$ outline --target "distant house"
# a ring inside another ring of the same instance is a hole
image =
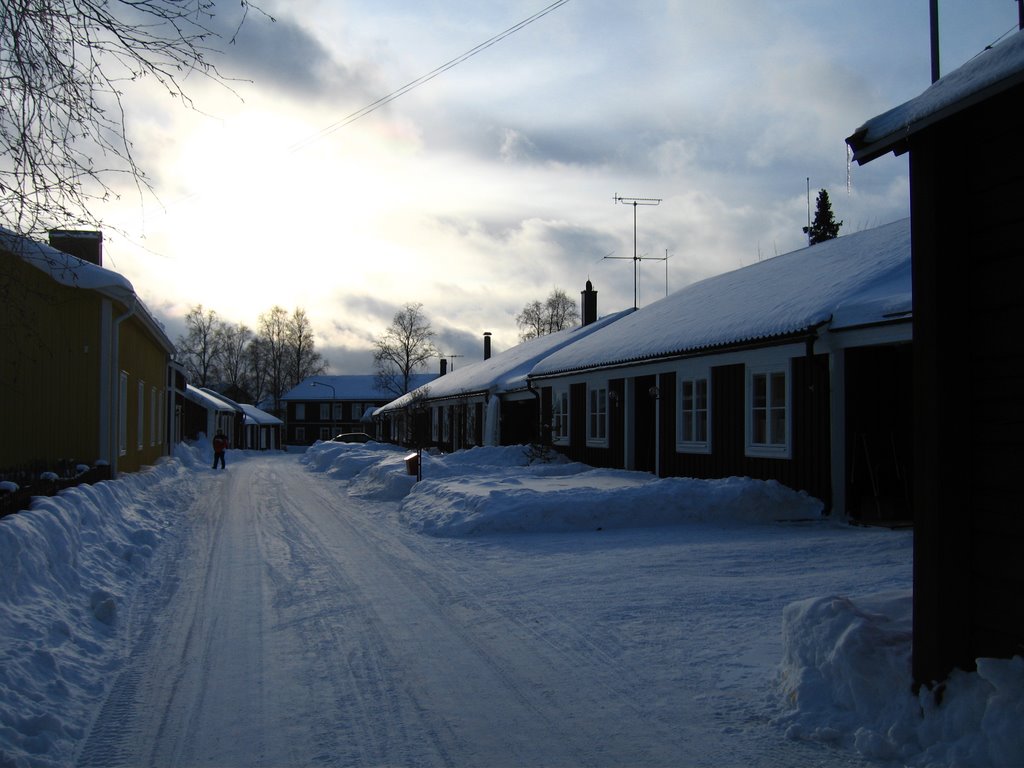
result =
[[[1024,653],[1024,571],[1020,566],[1024,529],[1018,475],[1024,462],[1024,300],[1020,285],[1024,215],[1020,194],[1024,172],[1024,32],[1019,32],[932,84],[918,97],[866,122],[847,141],[861,164],[886,154],[909,152],[914,294],[915,551],[913,671],[918,685],[944,680],[953,668],[973,669],[978,657],[1009,657]]]
[[[597,319],[597,293],[589,282],[583,296],[583,325],[530,339],[496,355],[490,355],[490,334],[484,336],[484,359],[461,367],[385,405],[374,414],[375,420],[392,441],[408,444],[432,445],[448,451],[483,445],[506,445],[538,442],[547,438],[545,425],[541,419],[541,392],[530,387],[528,375],[538,362],[558,350],[574,343],[628,314],[632,310]]]
[[[241,447],[256,450],[273,450],[282,448],[283,421],[251,404],[239,404],[244,412],[244,436]]]
[[[0,443],[0,472],[13,467],[34,467],[56,470],[77,464],[109,464],[112,473],[138,470],[170,452],[172,385],[169,366],[174,349],[171,341],[124,277],[103,267],[100,233],[55,233],[54,242],[70,242],[87,260],[0,228],[0,327],[3,335],[2,398],[0,417],[5,437]]]
[[[308,378],[286,393],[281,399],[285,414],[285,443],[292,445],[310,445],[319,440],[328,440],[340,433],[366,431],[367,424],[362,420],[367,411],[381,406],[393,399],[395,394],[379,389],[375,374],[360,375],[319,375]],[[413,374],[413,386],[419,386],[435,379],[436,374]]]
[[[713,478],[737,475],[774,480],[822,499],[832,510],[871,520],[909,518],[910,423],[911,297],[909,221],[900,222],[842,237],[695,283],[548,354],[531,368],[528,382],[539,394],[545,422],[552,424],[552,444],[570,457],[595,466],[616,467],[665,475]]]
[[[186,439],[195,440],[203,436],[210,438],[219,430],[228,437],[229,445],[234,448],[245,447],[243,432],[245,412],[241,406],[227,398],[211,390],[187,385],[184,397],[183,434]]]

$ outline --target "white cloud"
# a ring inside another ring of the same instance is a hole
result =
[[[274,25],[254,14],[225,55],[222,71],[254,81],[236,83],[236,93],[195,81],[196,113],[142,86],[131,102],[136,155],[151,175],[159,200],[142,205],[131,187],[110,207],[105,253],[156,311],[173,319],[198,302],[250,327],[273,304],[305,307],[337,370],[366,373],[366,350],[403,302],[419,302],[457,354],[478,355],[480,333],[493,331],[497,349],[515,342],[515,313],[556,286],[574,295],[592,278],[604,313],[633,304],[632,263],[602,258],[633,255],[633,212],[611,200],[615,194],[662,198],[661,205],[637,212],[637,249],[653,259],[667,254],[670,288],[803,245],[808,176],[813,194],[826,187],[846,232],[907,216],[906,158],[888,158],[852,171],[849,195],[844,139],[863,121],[926,88],[928,72],[927,13],[879,0],[814,4],[723,2],[572,2],[363,118],[345,125],[346,117],[539,10],[533,2],[504,4],[297,0],[268,8],[281,19]],[[1017,17],[1012,2],[984,0],[969,15],[951,8],[944,35],[955,55],[993,40]],[[641,263],[641,303],[665,293],[665,262]]]

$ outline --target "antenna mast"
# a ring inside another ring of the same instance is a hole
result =
[[[627,204],[633,206],[633,230],[634,252],[632,259],[634,263],[634,309],[638,308],[637,278],[638,276],[638,264],[640,258],[637,253],[637,230],[636,211],[638,205],[647,205],[658,206],[663,199],[655,198],[624,197],[617,194],[613,196],[613,202]],[[617,258],[615,257],[605,257],[608,258]],[[617,257],[620,258],[629,258],[627,257]]]

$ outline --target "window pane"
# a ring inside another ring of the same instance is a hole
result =
[[[755,444],[765,444],[766,440],[766,413],[762,410],[755,410],[752,415],[752,442]]]
[[[764,374],[754,374],[752,377],[752,403],[754,408],[762,408],[766,407],[767,401],[767,376]]]
[[[683,423],[682,436],[684,441],[692,441],[695,439],[694,430],[694,416],[692,411],[684,411],[683,416]]]
[[[785,444],[785,410],[771,410],[771,444],[781,445]]]
[[[786,383],[785,385],[786,378],[784,373],[780,372],[771,373],[771,404],[773,408],[785,408]]]
[[[701,379],[696,381],[696,407],[703,410],[707,408],[707,379]]]

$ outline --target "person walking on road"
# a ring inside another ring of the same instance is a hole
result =
[[[225,461],[225,454],[228,443],[228,439],[221,430],[218,430],[213,439],[214,458],[213,469],[216,469],[219,462],[222,469],[226,468]]]

